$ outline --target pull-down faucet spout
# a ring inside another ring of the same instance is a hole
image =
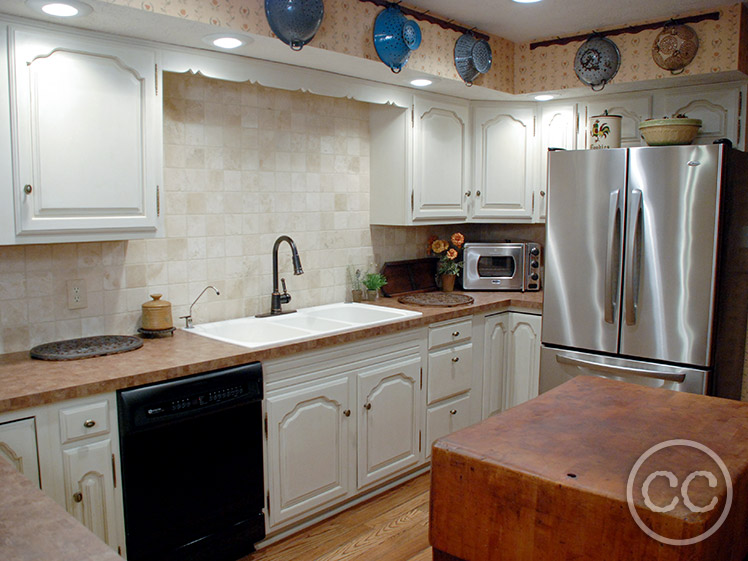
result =
[[[294,241],[288,236],[283,235],[278,237],[274,244],[272,257],[273,273],[273,292],[271,296],[271,309],[269,313],[256,316],[263,317],[287,313],[291,313],[296,310],[282,311],[282,304],[288,303],[291,299],[291,295],[287,292],[285,279],[280,279],[283,287],[282,295],[279,290],[278,265],[278,252],[280,244],[285,241],[289,244],[292,252],[292,260],[294,271],[294,275],[299,275],[303,274],[303,270],[297,248]]]

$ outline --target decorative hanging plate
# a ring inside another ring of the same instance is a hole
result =
[[[580,81],[589,86],[595,91],[599,91],[617,74],[621,60],[620,53],[615,43],[607,38],[595,35],[578,48],[574,63],[574,70]]]
[[[143,346],[143,341],[136,336],[114,335],[79,338],[43,344],[33,347],[30,351],[30,356],[35,359],[56,361],[73,360],[126,352],[137,349]]]
[[[417,22],[407,19],[396,5],[391,4],[377,15],[374,25],[373,38],[375,49],[380,59],[395,73],[399,73],[406,64],[412,51],[417,49],[421,42],[421,31]]]
[[[280,40],[289,45],[292,49],[297,51],[313,39],[321,24],[324,14],[323,0],[265,0],[265,10],[268,23],[272,31]]]
[[[680,24],[678,25],[666,25],[654,41],[652,49],[652,58],[658,66],[675,74],[680,73],[695,58],[699,45],[698,36],[692,28],[686,25]]]

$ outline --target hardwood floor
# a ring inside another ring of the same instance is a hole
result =
[[[246,557],[240,561],[350,561],[354,560],[379,561],[431,561],[432,553],[428,541],[429,495],[430,474],[427,473],[366,502],[356,506]]]

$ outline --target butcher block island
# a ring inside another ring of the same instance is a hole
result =
[[[437,441],[432,451],[431,513],[430,539],[436,561],[568,561],[743,561],[748,553],[748,403],[645,387],[593,377],[578,377],[539,397]],[[627,485],[632,498],[627,501]]]

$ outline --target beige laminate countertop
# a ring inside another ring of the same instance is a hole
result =
[[[30,359],[28,352],[23,352],[0,355],[0,413],[82,397],[247,363],[279,358],[295,353],[308,351],[419,327],[453,318],[514,308],[540,311],[542,307],[542,292],[470,292],[475,303],[447,308],[409,306],[398,303],[396,299],[383,298],[378,301],[379,305],[422,311],[421,316],[392,323],[256,350],[225,343],[177,329],[173,337],[158,339],[146,339],[140,349],[125,353],[80,360],[55,362]]]

